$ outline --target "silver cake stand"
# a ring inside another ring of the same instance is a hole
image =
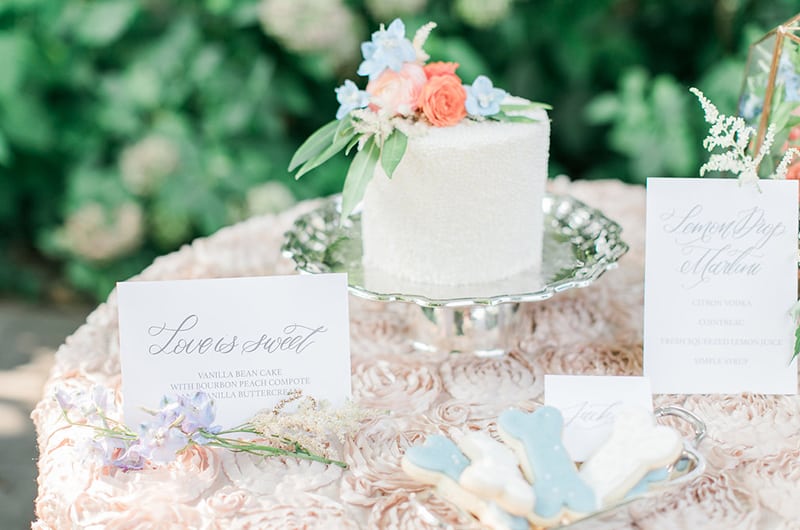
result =
[[[338,272],[347,273],[350,292],[360,297],[375,301],[412,303],[421,307],[416,327],[421,333],[411,341],[416,349],[470,352],[484,356],[499,355],[513,348],[519,303],[543,301],[564,290],[589,286],[607,270],[616,267],[619,258],[628,250],[628,245],[620,238],[621,227],[598,211],[571,197],[547,194],[542,203],[544,214],[543,262],[540,269],[526,271],[505,279],[488,283],[452,286],[421,283],[364,266],[362,258],[361,220],[358,212],[340,224],[339,196],[328,198],[316,209],[299,217],[288,232],[281,251],[294,261],[299,272],[315,274]]]

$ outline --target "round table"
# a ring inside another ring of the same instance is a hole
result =
[[[66,425],[53,395],[57,387],[74,393],[100,384],[119,390],[120,376],[116,296],[114,292],[60,348],[43,397],[33,413],[40,454],[35,529],[98,528],[432,528],[481,528],[465,516],[404,475],[398,463],[405,449],[435,432],[456,438],[468,430],[495,431],[497,414],[511,405],[531,411],[541,404],[544,374],[640,375],[642,371],[642,317],[645,189],[612,181],[571,183],[562,179],[551,183],[552,192],[571,194],[619,222],[631,249],[615,269],[588,288],[560,293],[548,301],[524,304],[512,354],[497,358],[413,351],[409,346],[415,305],[377,303],[350,297],[352,378],[355,403],[376,412],[341,447],[348,469],[291,459],[266,459],[210,449],[192,449],[170,465],[139,471],[110,470],[87,451],[88,429]],[[761,528],[800,529],[800,396],[734,395],[659,395],[654,398],[655,405],[682,405],[706,421],[709,434],[700,447],[708,462],[706,473],[692,483],[628,505],[579,528]],[[305,202],[280,215],[252,218],[158,259],[136,278],[152,280],[291,274],[294,266],[279,253],[284,234],[295,217],[317,203]],[[426,518],[416,503],[420,503],[446,526]]]

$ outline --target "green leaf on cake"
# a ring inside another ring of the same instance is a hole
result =
[[[345,134],[345,131],[353,129],[352,122],[352,117],[348,114],[338,121],[339,123],[335,131],[334,136],[337,136]]]
[[[406,135],[396,128],[385,141],[381,150],[380,159],[382,167],[387,176],[391,178],[395,170],[399,164],[406,151],[408,139]]]
[[[349,155],[351,151],[359,142],[361,138],[361,136],[354,136],[350,142],[347,146],[345,150],[345,155]]]
[[[321,153],[333,143],[335,134],[340,124],[339,120],[332,120],[313,133],[297,150],[293,156],[288,167],[288,171],[292,171],[304,163]]]
[[[553,107],[547,104],[537,102],[500,104],[500,111],[488,117],[496,121],[516,123],[534,123],[541,120],[521,113],[529,112],[539,109],[549,110]]]
[[[336,130],[331,144],[321,152],[309,160],[304,163],[294,178],[298,179],[306,173],[316,168],[344,149],[356,135],[356,133],[352,126]]]
[[[505,112],[501,110],[501,111],[489,117],[498,121],[516,123],[534,123],[540,121],[539,119],[521,115],[510,115]]]
[[[530,102],[521,104],[513,103],[501,104],[500,106],[501,110],[506,112],[535,110],[538,109],[551,110],[552,106],[548,104],[537,102]]]
[[[790,361],[791,363],[800,353],[800,326],[798,326],[795,331],[795,337],[794,350],[793,355]]]
[[[363,197],[367,186],[372,177],[380,155],[380,150],[374,141],[374,137],[370,137],[360,151],[356,153],[348,171],[345,181],[342,196],[342,207],[340,223],[350,215]]]

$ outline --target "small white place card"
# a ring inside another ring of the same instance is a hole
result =
[[[620,408],[635,407],[653,410],[650,381],[646,377],[623,376],[601,376],[555,375],[546,374],[544,384],[545,404],[559,409],[564,417],[563,443],[574,461],[583,462],[610,436],[614,419]]]
[[[348,303],[346,274],[315,275],[164,281],[131,281],[117,283],[124,420],[133,429],[150,416],[142,409],[156,409],[163,395],[188,394],[203,390],[214,398],[217,411],[216,423],[227,428],[243,423],[260,410],[271,407],[297,388],[307,395],[339,405],[351,395]]]
[[[644,344],[644,373],[650,378],[654,393],[731,393],[750,392],[774,394],[792,394],[797,392],[797,361],[790,363],[793,351],[794,325],[788,313],[797,296],[798,204],[798,181],[762,180],[755,184],[740,184],[736,179],[716,179],[650,178],[647,184],[647,203]]]

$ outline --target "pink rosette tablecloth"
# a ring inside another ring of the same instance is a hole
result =
[[[367,528],[422,529],[439,527],[410,501],[411,494],[442,522],[459,529],[480,527],[403,474],[399,461],[407,446],[421,442],[428,433],[458,434],[470,430],[494,431],[496,414],[511,405],[532,411],[542,398],[544,373],[638,375],[642,369],[642,321],[645,190],[615,182],[569,183],[557,180],[552,187],[599,208],[624,227],[623,237],[632,247],[619,266],[589,288],[561,293],[548,301],[522,305],[524,323],[512,354],[494,359],[411,351],[406,339],[414,334],[407,313],[417,307],[350,299],[354,398],[363,406],[385,412],[363,423],[342,449],[348,469],[289,459],[269,459],[197,448],[165,467],[140,471],[109,471],[85,449],[91,433],[65,424],[53,395],[56,386],[78,392],[99,383],[118,390],[120,379],[116,294],[112,294],[60,348],[43,398],[34,412],[40,455],[35,529],[102,528],[295,529]],[[696,413],[708,423],[708,437],[700,447],[709,462],[705,476],[654,498],[633,503],[587,528],[800,529],[800,396],[734,396],[656,396],[656,405],[679,404]],[[316,203],[304,203],[281,215],[253,218],[158,259],[138,277],[149,280],[291,274],[294,266],[279,255],[284,233],[296,216]]]

